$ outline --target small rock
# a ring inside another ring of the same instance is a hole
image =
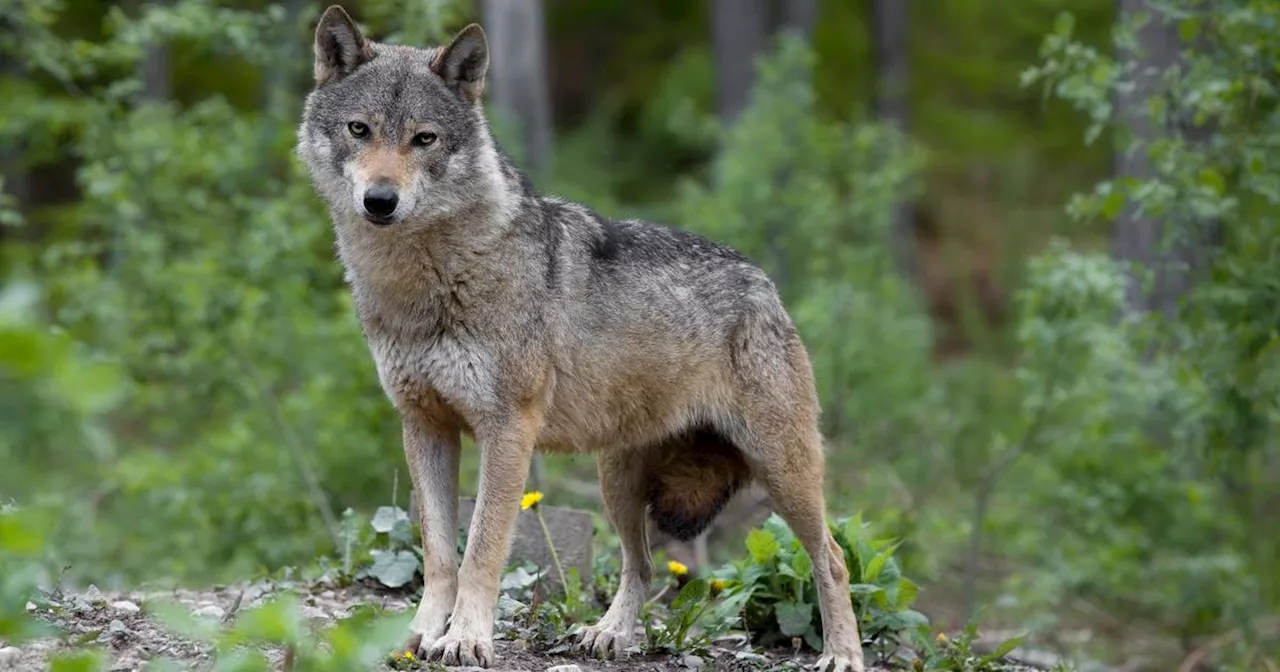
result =
[[[327,620],[332,619],[330,615],[322,609],[314,606],[303,605],[300,610],[304,617],[310,620]]]
[[[519,615],[527,610],[527,606],[519,601],[512,598],[505,594],[500,594],[497,606],[498,618],[502,620],[512,620]]]
[[[222,619],[225,615],[225,611],[220,607],[216,605],[209,605],[198,608],[191,613],[197,618]]]
[[[575,664],[566,664],[564,665],[559,665],[547,668],[545,672],[582,672],[581,668]]]
[[[34,602],[28,601],[25,606],[27,612],[35,612],[38,608]]]
[[[19,648],[11,646],[0,648],[0,669],[11,669],[16,666],[21,652]]]
[[[768,659],[763,655],[748,651],[740,651],[735,654],[735,659],[741,661],[759,665],[767,664]]]
[[[111,608],[128,613],[136,613],[140,611],[140,607],[132,601],[124,600],[111,603]]]
[[[128,630],[122,621],[116,619],[111,621],[107,628],[99,634],[97,641],[104,643],[109,643],[123,640],[128,634]]]
[[[692,669],[700,669],[705,665],[705,661],[701,657],[694,655],[686,655],[681,657],[680,664],[683,666]]]

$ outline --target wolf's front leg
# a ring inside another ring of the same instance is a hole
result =
[[[419,653],[442,636],[456,597],[458,581],[457,532],[458,481],[460,456],[459,430],[415,410],[403,413],[403,441],[412,482],[417,496],[423,546],[423,595],[410,628],[410,636],[404,650]]]
[[[505,565],[522,494],[530,467],[534,444],[540,424],[531,413],[516,413],[514,418],[476,428],[476,437],[481,448],[480,481],[477,502],[469,532],[467,547],[459,572],[459,588],[449,629],[430,649],[427,659],[440,661],[447,665],[464,665],[488,667],[495,662],[492,641],[494,615],[502,572]]]

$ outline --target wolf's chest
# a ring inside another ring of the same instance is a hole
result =
[[[495,398],[495,375],[492,354],[479,343],[454,333],[437,329],[382,329],[369,329],[367,338],[384,392],[399,407],[421,403],[429,395],[437,395],[463,413],[489,407]]]

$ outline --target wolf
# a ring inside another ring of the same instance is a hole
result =
[[[382,387],[401,418],[405,456],[420,503],[424,588],[405,646],[429,661],[486,667],[495,663],[492,635],[499,584],[534,451],[595,454],[606,516],[621,540],[621,585],[602,618],[576,635],[575,648],[601,658],[619,657],[630,644],[653,572],[646,536],[646,515],[665,533],[687,541],[703,531],[733,494],[750,481],[761,483],[812,559],[825,644],[815,668],[843,672],[864,670],[860,636],[852,606],[844,557],[825,520],[823,443],[818,426],[819,408],[809,356],[770,278],[733,248],[679,229],[645,221],[609,219],[582,205],[541,194],[493,139],[482,104],[489,53],[484,30],[471,23],[444,46],[420,47],[379,43],[366,38],[340,5],[325,10],[314,31],[314,86],[305,98],[295,150],[329,211],[346,282]],[[478,498],[461,562],[456,549],[460,436],[472,435],[481,451]]]

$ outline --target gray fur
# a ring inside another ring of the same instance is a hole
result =
[[[818,407],[807,355],[769,277],[741,253],[697,235],[650,222],[607,219],[580,205],[541,195],[493,141],[480,103],[488,54],[482,29],[469,25],[445,48],[420,49],[367,42],[340,9],[330,8],[316,30],[317,87],[306,97],[297,150],[331,213],[341,260],[383,388],[404,418],[406,451],[416,490],[424,491],[424,598],[413,626],[418,647],[449,664],[491,664],[492,604],[532,450],[599,453],[607,508],[624,541],[624,580],[614,607],[586,637],[597,654],[623,649],[649,577],[647,550],[635,528],[658,453],[691,449],[693,433],[710,429],[766,486],[815,559],[829,644],[823,662],[839,670],[861,670],[862,658],[845,582],[842,607],[839,594],[844,559],[828,553],[823,517],[821,440],[816,428]],[[458,432],[473,433],[483,452],[480,497],[461,571],[445,537],[456,489]],[[396,185],[400,202],[390,221],[370,221],[362,206],[363,193],[374,183]],[[413,145],[413,137],[426,131],[436,138],[429,146]],[[367,137],[352,135],[351,121],[368,125]],[[446,633],[443,615],[454,613]]]

